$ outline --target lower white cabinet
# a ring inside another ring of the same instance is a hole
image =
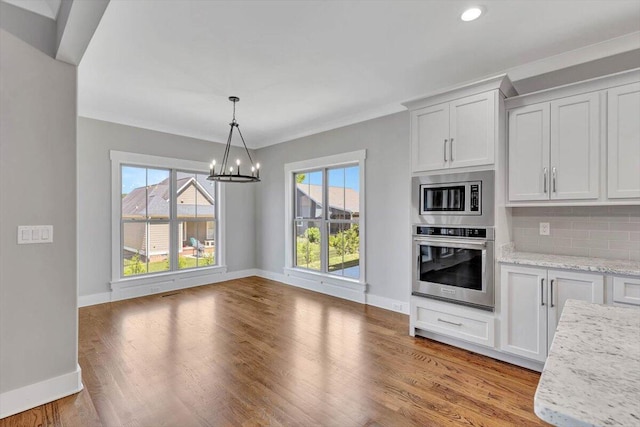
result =
[[[636,305],[640,306],[640,278],[622,277],[613,277],[613,303],[619,303]]]
[[[546,359],[566,299],[576,299],[602,304],[604,300],[604,279],[602,275],[541,268],[506,265],[501,266],[501,342],[500,349],[505,352],[542,362]]]
[[[416,328],[432,332],[489,347],[495,347],[495,319],[493,313],[459,305],[434,300],[426,298],[411,296],[410,333],[414,337]]]

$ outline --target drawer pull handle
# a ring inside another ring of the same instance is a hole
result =
[[[457,323],[441,319],[441,318],[436,319],[440,322],[441,322],[457,326],[462,326],[462,323]]]

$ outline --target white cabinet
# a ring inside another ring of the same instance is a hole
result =
[[[486,312],[476,309],[420,297],[411,296],[410,335],[415,336],[416,329],[428,331],[489,347],[494,347],[495,339],[495,319],[492,313]]]
[[[497,116],[496,101],[498,97],[498,89],[487,92],[470,96],[439,104],[411,111],[411,140],[412,172],[430,171],[473,166],[492,165],[494,161]]]
[[[445,103],[416,110],[411,113],[411,129],[412,133],[411,137],[412,145],[412,169],[414,172],[419,171],[436,170],[448,167],[448,151],[449,125],[449,104]]]
[[[543,103],[517,108],[509,111],[508,118],[509,167],[508,171],[509,201],[534,200],[548,200],[549,143],[550,139],[549,123],[550,119],[550,103]]]
[[[613,88],[607,91],[608,107],[608,147],[607,166],[608,184],[607,197],[611,199],[640,198],[640,82]]]
[[[567,299],[577,299],[600,304],[604,302],[604,279],[602,275],[536,268],[502,265],[501,279],[501,350],[513,354],[542,362],[546,359],[562,310]]]
[[[510,201],[571,200],[583,200],[598,199],[599,193],[600,110],[598,92],[562,98],[557,100],[511,109],[508,116],[509,124],[508,141],[509,163],[508,184]]]
[[[619,303],[630,304],[640,306],[640,278],[620,277],[613,277],[613,303]]]

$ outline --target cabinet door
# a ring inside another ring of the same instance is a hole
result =
[[[640,198],[640,82],[608,90],[608,187],[607,198]]]
[[[576,299],[600,304],[604,304],[604,278],[602,275],[583,273],[555,270],[548,270],[549,290],[548,329],[548,343],[550,348],[566,299]]]
[[[450,102],[450,144],[449,149],[450,167],[463,167],[483,165],[489,165],[494,163],[494,152],[496,133],[496,124],[497,112],[495,111],[497,91],[475,95]]]
[[[613,277],[613,299],[614,303],[618,303],[631,304],[640,306],[640,278],[620,277]]]
[[[599,166],[600,132],[599,97],[598,93],[589,93],[557,100],[551,102],[550,141],[551,187],[550,198],[567,200],[578,199],[597,199],[599,195]]]
[[[546,281],[547,273],[545,269],[511,266],[501,266],[501,347],[503,351],[539,361],[545,361],[547,354],[547,320]]]
[[[445,103],[413,111],[411,114],[411,128],[412,133],[411,137],[412,147],[412,171],[416,172],[443,169],[447,168],[449,164],[448,141],[449,143],[449,104]]]
[[[543,103],[508,110],[508,188],[510,201],[525,201],[548,200],[550,184],[549,157],[549,103]]]

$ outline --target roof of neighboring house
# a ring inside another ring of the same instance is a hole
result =
[[[360,202],[359,197],[359,192],[351,188],[330,186],[328,189],[329,207],[335,209],[343,210],[352,213],[359,213],[360,209],[359,206]],[[297,183],[297,190],[306,195],[318,205],[322,205],[322,186],[320,185],[303,184]]]
[[[160,216],[165,217],[169,215],[169,178],[158,183],[144,187],[135,188],[122,198],[122,214],[127,217],[136,216],[143,216],[155,217]],[[209,201],[210,205],[198,205],[197,207],[199,216],[211,216],[215,215],[215,207],[213,197],[206,189],[208,182],[204,176],[199,175],[197,180],[193,177],[186,177],[177,180],[178,196],[182,193],[191,185],[195,185],[196,189]],[[195,205],[191,204],[178,204],[178,216],[194,216],[196,209]],[[145,213],[145,200],[148,196],[148,205]]]

